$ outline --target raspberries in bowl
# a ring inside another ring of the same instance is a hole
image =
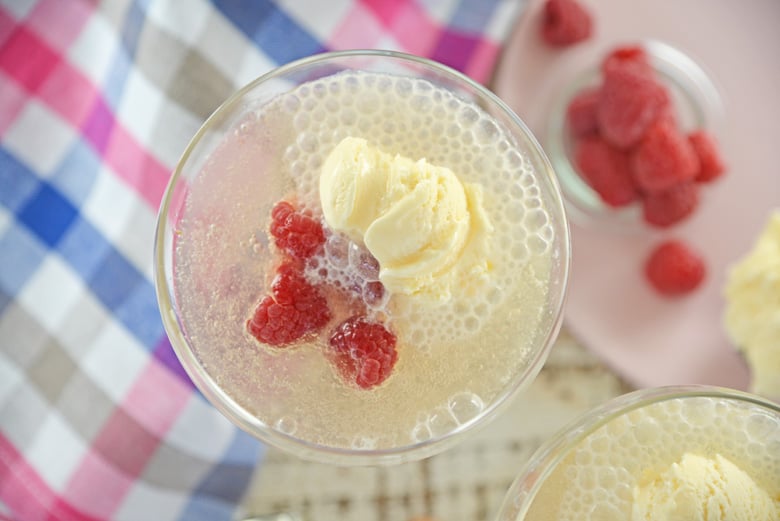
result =
[[[700,253],[697,245],[680,241],[675,227],[691,218],[708,200],[708,192],[728,170],[717,135],[722,117],[722,109],[717,89],[703,69],[688,56],[665,44],[655,41],[614,45],[602,52],[591,69],[584,72],[568,86],[553,108],[547,135],[547,150],[561,184],[570,218],[579,225],[615,232],[648,232],[648,254],[644,278],[652,290],[661,297],[679,297],[695,292],[702,284],[707,271],[707,258]]]
[[[615,46],[602,53],[594,67],[580,75],[565,91],[554,108],[548,129],[547,148],[564,192],[572,219],[584,225],[596,224],[613,228],[634,229],[638,226],[653,229],[667,229],[687,220],[706,200],[706,191],[727,171],[717,136],[722,111],[717,89],[703,70],[691,59],[676,49],[656,41]]]

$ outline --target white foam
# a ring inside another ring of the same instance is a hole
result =
[[[732,401],[702,397],[660,402],[618,417],[585,438],[553,473],[537,495],[537,501],[549,503],[547,508],[534,505],[525,520],[577,521],[594,518],[595,509],[603,508],[604,519],[615,520],[629,519],[634,488],[649,468],[657,472],[680,460],[684,453],[690,452],[710,458],[720,454],[736,464],[774,497],[780,494],[780,418],[753,411],[748,406]],[[556,517],[550,517],[550,509],[554,504],[558,504]]]
[[[547,255],[554,238],[554,232],[541,197],[542,192],[527,162],[517,150],[509,146],[509,138],[491,118],[475,105],[435,88],[427,81],[350,71],[300,86],[295,93],[282,98],[284,107],[293,113],[293,123],[298,136],[283,154],[295,179],[298,193],[316,199],[320,165],[324,157],[344,135],[361,136],[391,152],[448,166],[465,182],[480,182],[487,194],[510,194],[487,202],[492,205],[490,216],[495,230],[496,276],[499,280],[528,261],[531,255]],[[484,292],[475,291],[469,308],[462,311],[470,318],[458,321],[453,301],[430,306],[430,324],[423,328],[408,327],[402,333],[419,343],[446,342],[478,332],[492,308],[501,304],[500,298],[485,299]],[[410,324],[409,317],[422,312],[418,306],[401,305],[394,309],[395,324]],[[431,136],[423,119],[426,115],[435,118]],[[319,111],[337,115],[337,121],[322,125],[327,120]],[[487,167],[498,174],[488,177],[481,171]],[[339,273],[336,278],[351,278],[349,273]],[[486,311],[474,312],[475,306],[487,307]],[[318,208],[316,200],[310,202],[309,207]],[[360,116],[350,108],[354,104],[360,112]]]

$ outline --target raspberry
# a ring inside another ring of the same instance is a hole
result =
[[[277,274],[272,283],[272,296],[265,296],[258,305],[252,317],[246,324],[247,331],[259,341],[277,347],[288,345],[310,333],[315,333],[325,326],[331,317],[327,301],[318,288],[310,284],[303,275],[301,264],[294,262],[287,262],[278,267]]]
[[[705,131],[701,130],[689,134],[688,139],[699,160],[699,169],[695,179],[699,182],[708,182],[716,179],[722,175],[725,170],[725,166],[717,146],[713,137]]]
[[[691,214],[698,204],[699,198],[698,187],[692,180],[677,185],[665,191],[645,194],[642,201],[643,217],[646,222],[657,227],[668,227],[680,221]]]
[[[628,45],[615,48],[607,54],[602,63],[601,69],[602,73],[606,73],[617,68],[630,67],[650,77],[654,76],[654,71],[652,67],[648,56],[643,47],[634,45]]]
[[[340,324],[331,335],[329,341],[334,361],[346,380],[353,381],[362,389],[368,389],[384,382],[390,374],[397,360],[396,341],[396,336],[379,323],[369,321],[365,316],[353,316]]]
[[[582,139],[577,143],[575,151],[575,162],[579,172],[585,180],[599,195],[606,204],[615,207],[623,206],[635,200],[638,194],[630,173],[627,153],[619,149],[613,148],[598,136],[591,136]]]
[[[596,109],[600,93],[598,88],[589,88],[580,92],[573,97],[567,106],[566,119],[567,126],[572,135],[579,137],[593,134],[598,131],[598,125],[596,117]]]
[[[635,182],[640,189],[646,192],[656,192],[666,190],[677,184],[694,178],[699,170],[699,162],[693,147],[683,134],[676,127],[660,121],[649,129],[646,135],[632,155],[632,169]]]
[[[292,204],[282,200],[273,207],[271,214],[270,232],[273,237],[278,248],[295,258],[302,259],[311,257],[325,242],[324,232],[321,223],[313,218],[308,211],[296,211]]]
[[[665,88],[651,77],[635,67],[613,67],[605,71],[601,93],[597,109],[597,119],[600,131],[605,139],[611,144],[620,148],[629,148],[639,142],[670,100],[669,95]]]
[[[584,40],[591,36],[592,28],[592,20],[588,11],[576,0],[547,0],[543,7],[542,22],[542,36],[545,42],[554,46],[567,46]]]
[[[645,264],[645,273],[648,280],[659,293],[670,296],[681,295],[691,292],[699,286],[706,276],[706,267],[703,258],[684,243],[677,240],[668,240],[660,244],[652,251]]]

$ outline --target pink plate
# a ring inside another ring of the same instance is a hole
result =
[[[695,216],[669,230],[626,233],[571,222],[573,246],[571,282],[565,315],[566,327],[588,347],[633,384],[640,387],[701,382],[747,390],[750,376],[743,360],[725,334],[722,318],[725,304],[722,293],[728,269],[749,250],[773,208],[780,207],[780,169],[777,165],[780,152],[780,30],[780,3],[776,0],[754,0],[748,7],[729,0],[686,0],[674,3],[654,0],[582,0],[595,17],[595,35],[588,41],[566,49],[548,48],[539,37],[541,0],[532,0],[508,43],[493,84],[495,92],[514,109],[546,147],[543,139],[553,97],[577,72],[595,63],[613,46],[651,39],[666,43],[695,59],[715,82],[723,100],[726,115],[718,136],[730,169],[723,178],[707,187]],[[691,295],[676,299],[663,298],[654,293],[643,278],[642,265],[651,247],[663,238],[680,237],[701,252],[708,261],[708,275],[704,285]]]

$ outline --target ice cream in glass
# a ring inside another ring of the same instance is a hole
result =
[[[349,51],[319,55],[286,65],[254,81],[224,103],[207,121],[187,148],[172,178],[161,209],[156,242],[157,289],[165,326],[179,359],[202,393],[231,420],[262,440],[306,458],[344,464],[395,463],[424,457],[447,448],[469,430],[491,418],[531,381],[542,366],[559,328],[569,265],[569,236],[558,187],[544,153],[523,123],[491,92],[459,73],[425,59],[386,51]]]
[[[584,415],[545,443],[529,461],[511,487],[496,519],[503,521],[566,520],[635,521],[703,520],[710,521],[775,521],[780,519],[780,405],[748,393],[706,386],[683,386],[640,390],[617,398]]]

